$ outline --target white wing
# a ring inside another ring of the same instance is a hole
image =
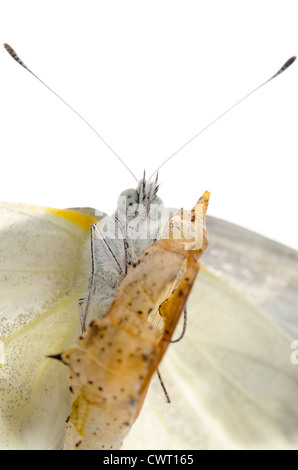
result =
[[[188,304],[189,320],[186,335],[180,343],[171,345],[163,362],[161,372],[173,404],[167,405],[157,381],[153,382],[141,414],[124,444],[124,448],[171,449],[282,449],[298,447],[298,366],[291,363],[291,340],[298,337],[297,327],[298,299],[298,253],[292,250],[240,228],[219,220],[208,218],[207,223],[209,234],[209,246],[201,261],[205,267],[201,269]]]
[[[170,347],[162,366],[162,374],[172,399],[172,405],[167,405],[157,380],[153,382],[143,410],[125,443],[125,448],[173,449],[228,448],[297,448],[298,421],[297,412],[298,380],[298,367],[290,363],[290,342],[298,335],[296,318],[298,302],[297,253],[239,228],[209,218],[210,245],[203,260],[208,269],[201,270],[189,303],[189,323],[186,336],[183,341]],[[79,333],[77,298],[86,296],[90,271],[90,251],[89,228],[94,219],[71,212],[3,204],[0,209],[1,338],[5,345],[6,363],[1,366],[0,411],[1,415],[0,442],[2,449],[53,448],[63,436],[66,418],[70,408],[66,371],[60,363],[44,357],[59,352],[74,342]]]
[[[70,403],[66,370],[56,361],[45,356],[59,353],[76,340],[79,333],[79,320],[77,300],[87,294],[90,269],[90,225],[95,219],[72,211],[62,211],[17,204],[0,204],[0,339],[4,342],[5,362],[0,369],[0,449],[43,449],[55,447],[63,437],[66,417],[69,413]]]

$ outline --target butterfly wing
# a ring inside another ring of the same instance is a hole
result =
[[[297,251],[224,221],[209,217],[208,224],[212,238],[210,247],[204,258],[204,265],[213,273],[255,305],[276,322],[289,337],[294,339],[298,338],[298,325],[297,318],[298,296],[297,284],[298,280],[298,255]]]
[[[196,449],[247,449],[251,448],[272,449],[297,448],[298,428],[298,367],[292,364],[290,344],[293,338],[297,338],[298,284],[297,268],[298,254],[294,251],[236,226],[209,217],[207,224],[209,235],[209,246],[202,259],[203,264],[188,303],[189,320],[186,335],[180,343],[171,345],[161,367],[162,376],[172,400],[172,405],[166,404],[157,381],[153,382],[140,417],[124,443],[123,448]]]
[[[65,420],[70,410],[70,395],[68,391],[67,374],[56,362],[46,356],[59,352],[76,340],[80,328],[77,302],[80,297],[86,296],[90,271],[90,226],[94,218],[72,211],[63,211],[18,204],[1,204],[0,209],[0,338],[4,345],[5,360],[0,369],[1,388],[0,393],[0,446],[4,449],[38,449],[53,448],[63,436],[65,428]]]
[[[154,379],[141,414],[124,444],[124,448],[186,449],[213,448],[280,448],[295,447],[298,426],[296,399],[298,390],[297,369],[290,361],[290,340],[296,336],[297,288],[297,253],[230,224],[209,218],[208,225],[210,236],[209,247],[203,260],[208,269],[201,269],[189,302],[189,323],[186,335],[182,342],[171,346],[162,364],[162,374],[172,399],[172,405],[166,404],[158,382]],[[13,204],[1,204],[0,270],[2,294],[0,298],[1,326],[1,338],[5,346],[5,362],[1,368],[1,415],[0,440],[2,448],[53,448],[63,435],[70,404],[66,374],[58,362],[44,358],[48,354],[59,352],[75,341],[79,330],[77,299],[86,295],[90,270],[89,228],[93,218],[78,216],[76,212],[55,211]]]

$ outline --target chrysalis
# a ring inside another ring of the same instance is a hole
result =
[[[69,367],[70,389],[73,397],[72,410],[66,432],[65,449],[119,449],[141,409],[152,376],[159,364],[166,350],[185,304],[199,269],[198,260],[207,245],[207,233],[205,227],[205,218],[209,197],[206,191],[191,212],[186,213],[182,211],[170,219],[161,239],[143,251],[135,265],[131,267],[121,283],[108,313],[98,320],[93,320],[87,330],[79,339],[76,345],[57,356]]]

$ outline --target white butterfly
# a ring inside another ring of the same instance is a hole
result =
[[[107,312],[112,302],[120,282],[127,273],[128,268],[136,263],[142,251],[151,245],[159,236],[165,223],[169,218],[169,213],[165,211],[162,201],[157,194],[158,188],[157,177],[154,182],[146,181],[145,175],[136,188],[123,191],[118,198],[117,211],[111,216],[103,216],[97,224],[93,224],[91,232],[92,270],[88,299],[82,299],[87,305],[84,314],[81,308],[81,314],[82,330],[93,319],[98,318]]]
[[[295,319],[298,303],[297,251],[291,250],[227,223],[209,217],[207,224],[210,239],[208,251],[203,259],[203,266],[189,302],[189,321],[184,341],[171,347],[162,365],[162,373],[172,399],[172,405],[166,404],[159,386],[153,381],[143,410],[125,443],[123,448],[176,449],[234,448],[297,448],[298,420],[296,399],[298,390],[298,369],[291,362],[291,341],[297,337],[297,323]],[[90,225],[98,223],[95,217],[76,211],[66,211],[4,203],[0,207],[0,290],[1,337],[5,356],[2,360],[0,394],[0,444],[2,449],[40,449],[61,447],[70,406],[70,398],[66,372],[58,362],[45,357],[51,352],[64,350],[75,341],[81,329],[77,309],[78,299],[86,299],[90,279]],[[144,245],[132,242],[126,256],[124,244],[104,244],[99,225],[94,230],[94,247],[104,258],[104,264],[97,252],[96,277],[90,293],[94,305],[108,289],[106,279],[112,277],[115,289],[125,271],[125,263],[118,260],[133,262]],[[112,299],[112,288],[106,299],[105,310]],[[94,313],[91,309],[86,311],[88,323]]]

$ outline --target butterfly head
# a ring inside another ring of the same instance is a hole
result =
[[[122,192],[121,193],[118,199],[117,208],[117,213],[121,218],[126,217],[130,219],[132,218],[139,217],[144,220],[149,216],[151,220],[158,220],[160,210],[163,203],[161,199],[157,195],[159,187],[158,180],[158,175],[154,181],[146,180],[144,171],[144,176],[139,182],[136,189],[128,189]]]

